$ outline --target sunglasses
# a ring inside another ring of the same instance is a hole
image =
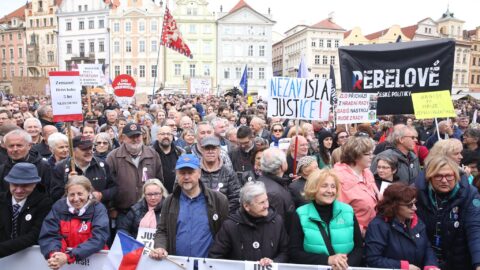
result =
[[[415,208],[413,207],[416,206],[416,200],[413,201],[409,203],[400,203],[400,205],[405,206],[410,209],[411,209]]]
[[[281,132],[284,130],[280,129],[273,129],[273,132]]]

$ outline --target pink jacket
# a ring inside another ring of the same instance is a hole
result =
[[[363,172],[363,176],[366,181],[361,183],[358,178],[349,165],[342,163],[338,163],[334,165],[334,170],[338,176],[341,184],[338,200],[348,204],[352,207],[354,211],[362,232],[363,236],[370,221],[374,219],[376,215],[375,207],[379,199],[379,191],[375,183],[373,174],[368,167]]]

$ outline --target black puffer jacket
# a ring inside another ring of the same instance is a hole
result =
[[[229,202],[229,213],[234,213],[239,207],[239,198],[240,184],[236,174],[230,167],[221,165],[220,165],[218,170],[212,171],[206,171],[202,166],[202,174],[200,179],[205,186],[206,187],[216,191],[219,191],[226,196]]]
[[[283,263],[288,261],[288,237],[281,216],[277,215],[274,209],[270,208],[267,216],[260,218],[254,218],[248,215],[243,208],[232,215],[223,223],[221,228],[215,237],[215,241],[209,252],[209,257],[213,258],[222,259],[242,260],[257,261],[263,258],[269,258],[278,263]]]
[[[288,179],[269,174],[264,174],[258,178],[258,181],[262,181],[264,183],[266,188],[270,206],[274,208],[277,212],[286,222],[285,226],[289,229],[289,220],[291,216],[295,211],[295,206],[292,197],[288,188]]]
[[[142,200],[133,205],[127,213],[128,214],[120,214],[117,219],[117,229],[125,232],[135,238],[137,237],[140,222],[145,215],[148,211],[148,207],[144,198]],[[160,220],[161,207],[165,198],[163,197],[159,205],[155,206],[155,212],[157,224],[159,224]]]

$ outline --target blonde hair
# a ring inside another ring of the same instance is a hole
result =
[[[94,190],[90,180],[86,177],[82,175],[75,175],[70,177],[69,178],[69,179],[65,186],[65,195],[69,194],[68,193],[69,188],[73,187],[71,186],[79,185],[83,187],[90,195]]]
[[[155,185],[159,187],[162,191],[162,195],[163,197],[167,197],[169,194],[167,190],[164,186],[162,182],[159,179],[155,178],[150,178],[152,179],[148,179],[144,184],[142,190],[142,196],[141,201],[144,197],[144,196],[146,188],[147,187],[151,185]]]
[[[430,159],[428,164],[426,164],[425,175],[427,181],[431,181],[432,178],[444,167],[450,167],[450,168],[454,173],[455,178],[455,182],[458,182],[460,178],[458,164],[450,158],[446,156],[440,155],[441,156],[435,155],[437,156],[434,156]]]
[[[328,177],[332,177],[334,179],[336,187],[336,199],[338,196],[340,186],[339,179],[333,169],[323,169],[321,170],[320,169],[313,171],[307,178],[307,180],[304,189],[305,194],[304,196],[306,200],[308,200],[313,201],[320,185],[323,184]]]
[[[425,161],[425,167],[429,163],[432,158],[436,156],[445,156],[450,157],[455,151],[456,150],[462,151],[463,150],[463,146],[461,141],[457,139],[453,138],[449,138],[451,139],[441,140],[436,142],[429,152],[429,153]]]

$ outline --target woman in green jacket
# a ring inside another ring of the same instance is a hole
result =
[[[309,175],[305,188],[305,198],[311,202],[298,208],[291,224],[289,248],[291,261],[294,263],[306,264],[329,265],[335,270],[345,270],[350,266],[360,266],[362,258],[362,238],[359,226],[351,206],[336,200],[339,189],[339,179],[333,170],[327,169],[314,171]]]

